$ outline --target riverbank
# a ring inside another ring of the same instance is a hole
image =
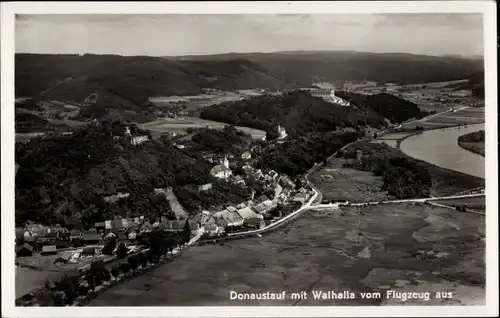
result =
[[[282,231],[270,233],[260,238],[255,237],[218,244],[192,247],[184,251],[183,256],[174,263],[167,263],[150,272],[105,291],[90,302],[88,306],[121,306],[266,305],[318,305],[322,306],[341,305],[400,305],[396,299],[360,299],[359,292],[383,292],[389,289],[399,291],[453,291],[453,299],[449,300],[432,297],[429,302],[407,301],[409,305],[463,305],[484,304],[484,217],[465,213],[456,213],[449,209],[422,204],[397,204],[388,210],[386,206],[371,206],[363,208],[364,215],[360,216],[356,207],[347,207],[337,210],[307,211],[295,222],[287,225]],[[286,290],[288,296],[283,300],[230,300],[230,291],[245,293],[276,292]],[[358,296],[354,299],[313,299],[312,290],[350,290]],[[290,299],[290,293],[308,291],[308,299]]]
[[[485,146],[484,142],[482,143],[470,143],[462,142],[458,141],[457,144],[462,148],[475,154],[485,157]]]
[[[399,149],[407,155],[414,158],[442,168],[485,179],[485,162],[484,158],[475,154],[465,150],[457,145],[457,138],[464,134],[482,129],[484,129],[484,123],[472,125],[465,125],[454,128],[449,128],[426,130],[421,133],[406,137],[400,144]]]
[[[485,130],[481,130],[463,135],[457,138],[457,144],[464,149],[479,155],[485,157]]]

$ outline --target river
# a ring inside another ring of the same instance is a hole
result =
[[[402,151],[408,155],[413,157],[447,169],[453,170],[485,179],[485,158],[479,155],[473,153],[458,146],[457,141],[458,137],[465,134],[485,129],[484,123],[481,124],[476,124],[458,128],[456,127],[426,131],[420,134],[409,137],[402,142],[400,147]]]

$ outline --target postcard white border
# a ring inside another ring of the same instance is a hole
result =
[[[1,3],[1,92],[2,183],[2,316],[9,317],[161,317],[167,316],[200,317],[281,317],[285,316],[300,317],[359,317],[374,316],[378,317],[393,316],[447,316],[498,316],[498,177],[497,128],[497,74],[496,29],[496,1],[420,1],[404,2],[362,1],[356,2],[172,2],[70,2],[22,2]],[[244,13],[248,14],[355,13],[439,13],[482,13],[484,17],[484,44],[486,87],[486,170],[486,191],[487,199],[486,230],[487,242],[486,249],[487,277],[485,306],[445,306],[337,307],[170,307],[166,311],[160,307],[94,307],[34,308],[14,307],[14,244],[14,106],[14,13],[35,14],[106,14],[165,14],[180,13],[213,14]]]

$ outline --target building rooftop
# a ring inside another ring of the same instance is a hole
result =
[[[261,218],[262,216],[254,211],[253,209],[249,207],[245,207],[245,208],[240,209],[236,212],[244,219],[251,218]]]
[[[210,173],[211,174],[215,174],[226,171],[230,171],[230,169],[225,167],[224,165],[220,164],[221,165],[217,165],[211,168]]]

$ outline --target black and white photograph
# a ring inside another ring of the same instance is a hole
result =
[[[2,3],[2,295],[8,295],[11,316],[58,315],[59,306],[67,315],[142,316],[156,310],[156,316],[189,315],[203,316],[252,315],[253,309],[283,308],[282,316],[356,315],[347,308],[400,309],[399,315],[410,315],[421,309],[459,314],[498,314],[498,275],[498,252],[496,54],[496,16],[486,12],[497,4],[481,0],[458,12],[457,2],[445,1],[434,11],[430,2],[409,4],[394,2],[365,7],[352,1],[352,12],[331,2],[332,9],[292,10],[294,3],[275,3],[275,10],[265,4],[237,4],[211,3],[186,5],[176,13],[175,6],[119,11],[134,3],[109,4],[111,9],[90,11],[79,4],[53,5]]]

